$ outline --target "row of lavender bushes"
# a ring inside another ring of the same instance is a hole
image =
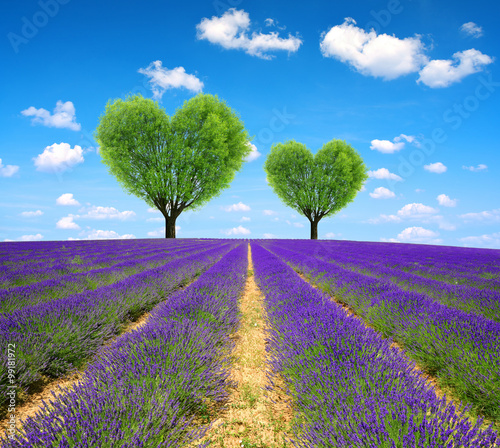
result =
[[[423,367],[427,373],[436,376],[441,386],[453,389],[455,395],[471,406],[474,412],[487,418],[499,425],[500,421],[500,323],[487,319],[480,315],[469,313],[442,305],[417,292],[403,290],[391,282],[366,276],[307,255],[300,248],[301,243],[295,242],[293,251],[288,249],[286,243],[276,241],[265,244],[272,252],[310,278],[330,294],[350,306],[371,325],[378,330],[386,337],[391,337],[406,348],[407,353]]]
[[[102,268],[106,268],[131,259],[142,259],[162,252],[167,253],[190,246],[202,245],[202,241],[190,240],[177,240],[165,242],[146,240],[135,241],[127,246],[115,244],[107,244],[99,240],[84,246],[80,245],[75,242],[68,243],[73,249],[67,254],[62,254],[57,249],[59,242],[52,242],[54,246],[51,252],[50,246],[40,249],[33,245],[31,256],[39,258],[42,252],[44,260],[34,263],[23,259],[16,261],[14,256],[7,261],[0,262],[0,287],[4,289],[27,285],[44,280],[74,273],[87,272]]]
[[[294,447],[414,448],[419,447],[448,448],[473,448],[497,446],[498,434],[491,428],[480,430],[480,420],[474,424],[458,413],[453,404],[446,404],[446,399],[437,397],[434,390],[414,370],[414,364],[393,347],[390,342],[333,303],[327,295],[315,290],[282,261],[258,244],[252,244],[256,280],[265,296],[265,307],[271,326],[268,348],[274,372],[281,375],[294,402],[294,409],[297,414]]]
[[[25,447],[36,448],[48,447],[97,448],[182,447],[203,435],[210,419],[209,410],[227,398],[229,367],[232,342],[229,336],[238,326],[238,302],[247,274],[247,244],[240,243],[188,287],[172,295],[169,300],[159,305],[152,313],[146,325],[117,339],[97,360],[88,366],[83,377],[72,391],[68,391],[43,408],[36,416],[26,421],[22,432],[4,441],[3,448]]]
[[[29,285],[0,290],[0,314],[5,314],[27,306],[59,299],[89,290],[94,290],[109,285],[147,270],[164,265],[167,263],[220,245],[220,243],[215,243],[208,245],[186,245],[169,251],[158,250],[152,255],[138,259],[132,255],[121,262],[106,268],[96,269],[87,273],[66,274],[55,278],[51,278]]]
[[[500,322],[500,291],[486,288],[486,281],[481,288],[468,285],[449,284],[443,281],[424,277],[402,270],[397,255],[393,255],[391,266],[387,266],[388,260],[384,261],[380,258],[374,257],[370,251],[359,246],[359,252],[355,254],[346,254],[335,245],[327,243],[316,245],[306,242],[302,243],[294,248],[305,254],[310,254],[312,248],[316,258],[345,267],[370,276],[390,280],[404,289],[419,291],[445,305],[482,315],[490,319]],[[425,253],[425,246],[421,251]],[[435,265],[439,267],[437,260]]]
[[[194,278],[213,264],[234,247],[235,243],[221,243],[214,248],[174,260],[160,267],[146,271],[108,286],[45,303],[25,307],[0,318],[0,345],[15,344],[16,356],[16,379],[18,390],[26,394],[41,381],[62,376],[73,368],[80,368],[106,340],[119,333],[127,320],[134,320],[140,315],[150,310],[158,303],[168,298],[174,291]],[[7,357],[0,363],[0,386],[7,386]],[[0,399],[0,410],[5,411],[6,397],[4,393]]]

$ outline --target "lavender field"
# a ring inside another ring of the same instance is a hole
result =
[[[425,447],[500,447],[500,251],[421,245],[324,240],[140,239],[126,240],[16,243],[0,243],[0,338],[4,356],[0,365],[1,398],[0,407],[5,430],[2,447],[139,447],[234,446],[202,442],[228,402],[231,391],[239,386],[231,379],[232,354],[243,311],[240,306],[248,277],[254,277],[263,299],[267,364],[261,367],[268,379],[267,391],[278,387],[290,398],[293,420],[281,446],[394,448]],[[76,371],[80,372],[80,380],[19,422],[23,407],[35,392]],[[239,447],[269,446],[248,442],[241,435]],[[148,314],[144,324],[130,331],[129,325]]]

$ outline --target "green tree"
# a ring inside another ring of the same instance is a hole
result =
[[[317,239],[317,231],[318,223],[323,217],[332,215],[344,207],[353,200],[367,178],[366,167],[362,159],[355,149],[344,141],[338,140],[333,140],[325,144],[314,156],[304,144],[293,140],[273,145],[264,165],[268,181],[274,191],[284,203],[309,219],[311,226],[310,239]]]
[[[105,113],[101,116],[95,135],[100,147],[99,151],[103,162],[127,192],[143,199],[152,207],[158,209],[165,217],[165,238],[175,238],[175,221],[184,209],[198,209],[230,185],[236,171],[240,170],[245,157],[250,153],[249,137],[243,123],[234,111],[216,96],[199,94],[188,101],[171,117],[153,100],[144,98],[140,95],[130,96],[125,100],[119,99],[106,105]]]

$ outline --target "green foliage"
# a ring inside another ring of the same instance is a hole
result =
[[[264,166],[269,183],[275,192],[285,204],[305,216],[312,222],[317,222],[323,217],[332,215],[354,200],[363,183],[367,178],[366,167],[362,159],[356,151],[344,141],[338,140],[333,140],[325,144],[314,156],[304,144],[292,140],[286,142],[273,145]]]
[[[140,95],[130,96],[125,100],[119,99],[108,103],[95,134],[99,144],[102,160],[128,193],[133,194],[144,200],[152,207],[159,209],[165,217],[174,219],[186,208],[199,208],[230,185],[236,171],[240,170],[244,159],[250,152],[249,137],[242,122],[235,112],[216,96],[199,94],[188,101],[170,118],[154,100],[144,98]]]

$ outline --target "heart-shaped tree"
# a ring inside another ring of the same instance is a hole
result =
[[[138,95],[108,103],[96,131],[96,138],[100,146],[102,160],[128,193],[136,195],[161,212],[165,219],[165,238],[175,238],[175,224],[177,218],[185,208],[199,208],[229,186],[235,174],[241,167],[245,157],[251,152],[248,135],[243,123],[234,111],[216,97],[208,94],[199,94],[188,101],[171,117],[154,101]]]
[[[311,224],[311,239],[317,239],[317,229],[318,223],[323,217],[332,215],[344,207],[353,200],[367,178],[366,167],[358,152],[343,140],[333,140],[325,144],[314,156],[304,144],[292,140],[286,142],[273,145],[264,166],[269,184],[284,203],[308,218]]]

